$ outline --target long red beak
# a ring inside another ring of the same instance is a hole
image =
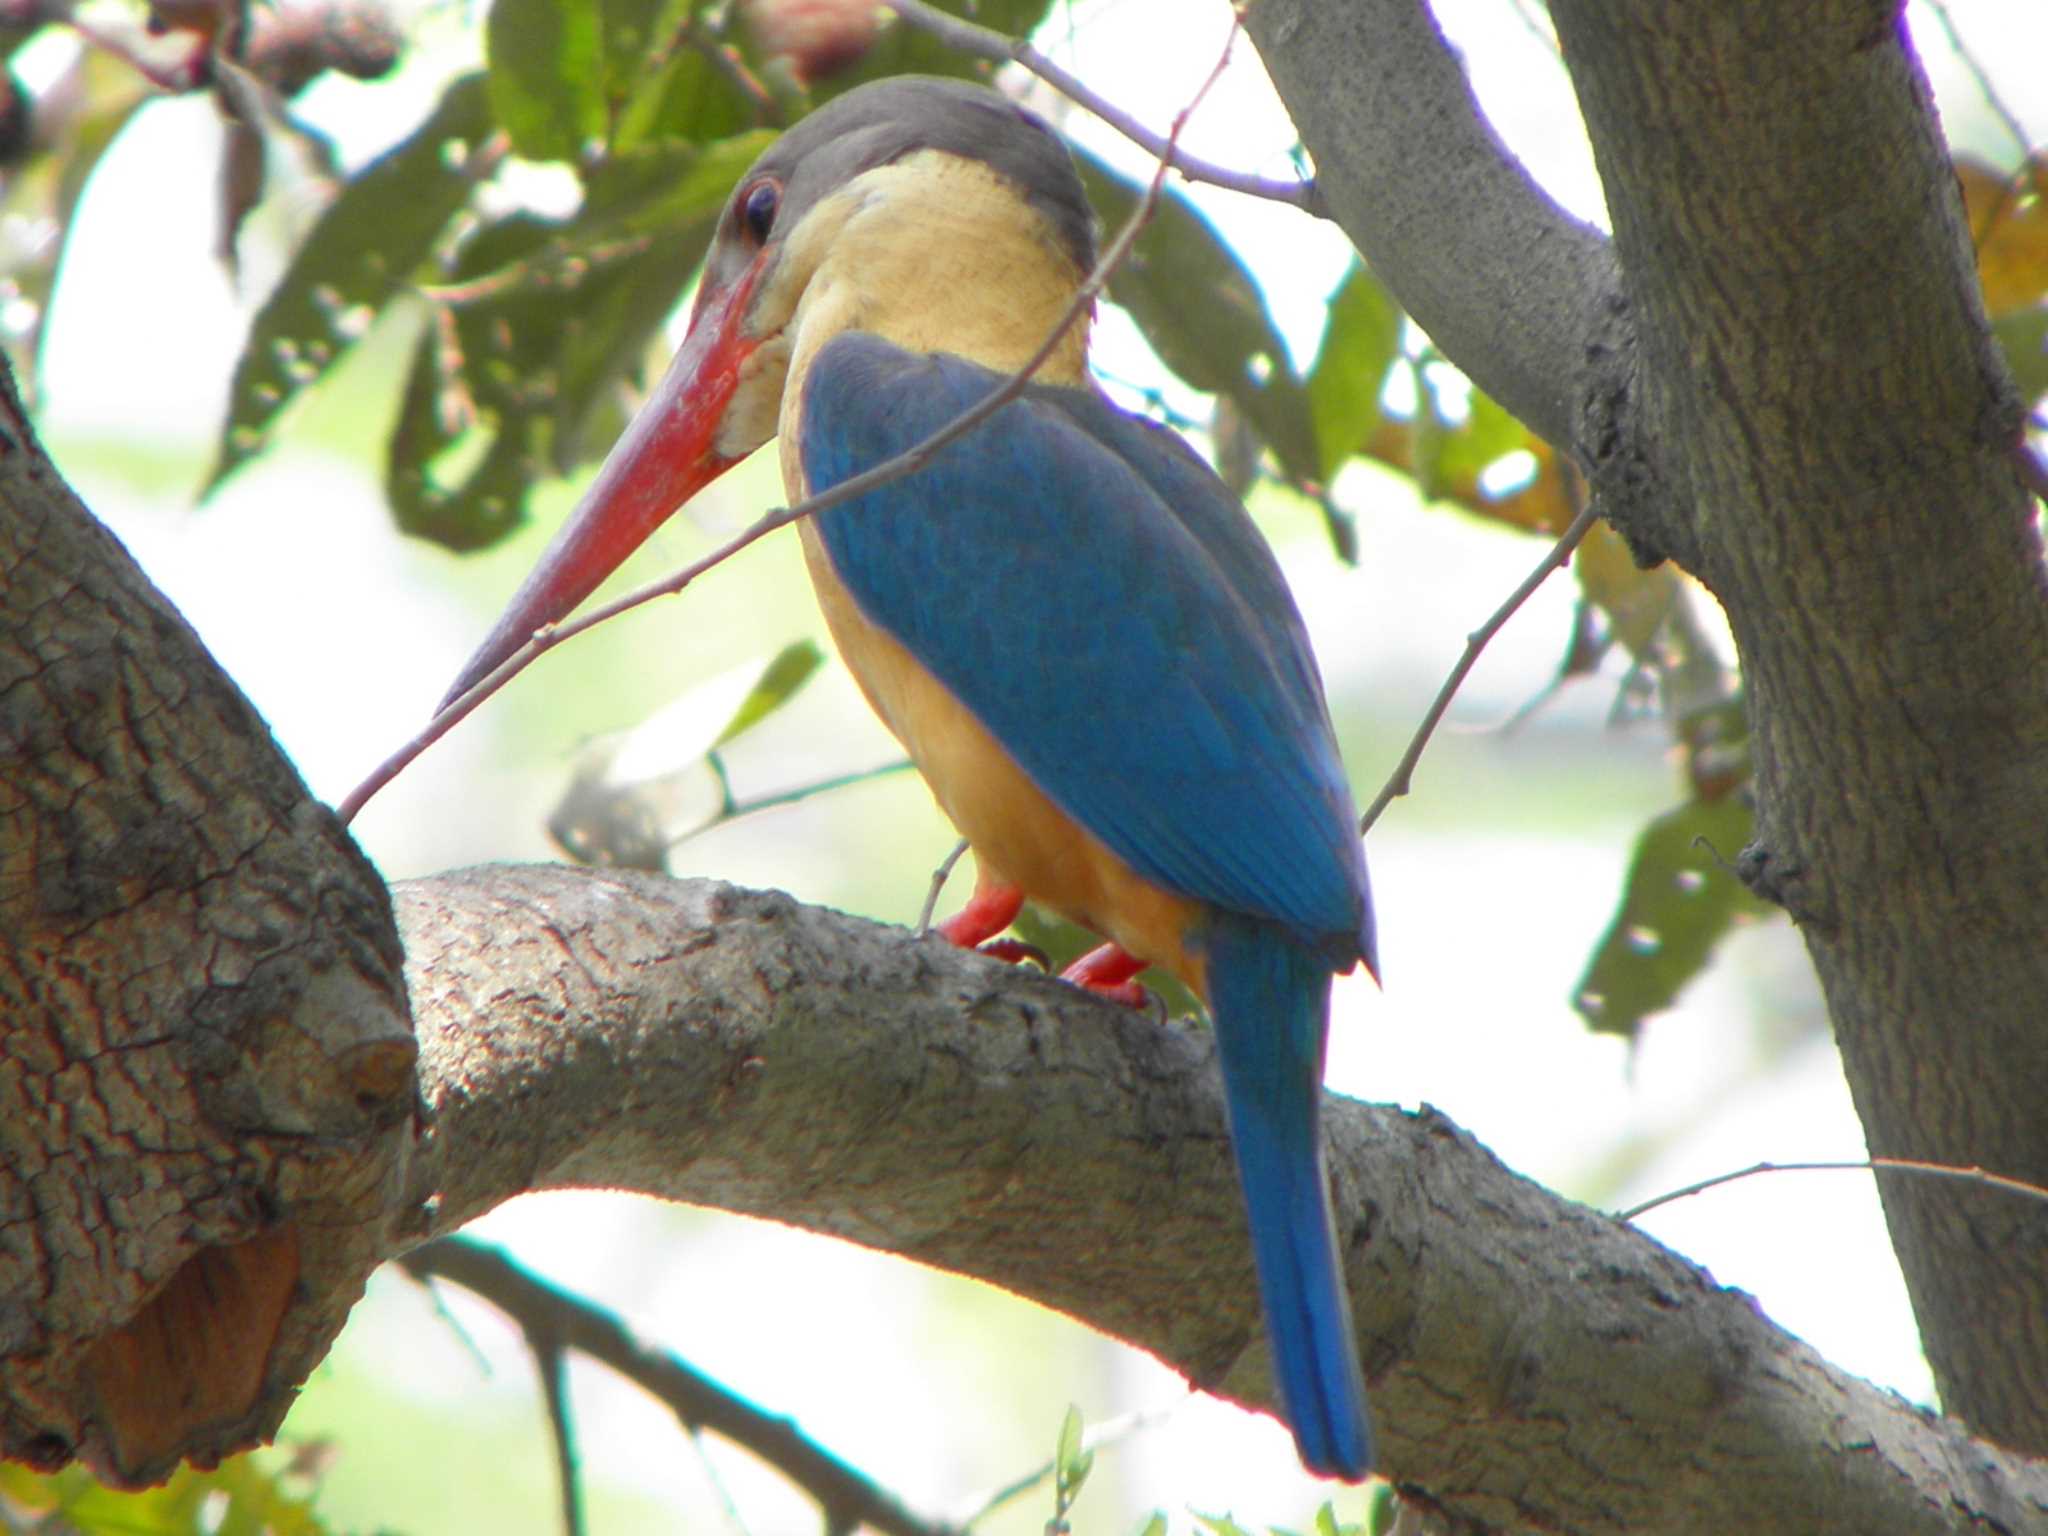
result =
[[[443,710],[518,651],[536,631],[566,617],[682,504],[738,461],[717,450],[718,429],[737,386],[741,367],[760,342],[743,336],[742,323],[764,261],[758,259],[725,290],[701,292],[685,339],[659,384],[607,456],[595,480],[436,710]]]

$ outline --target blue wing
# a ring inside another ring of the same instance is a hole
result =
[[[1151,882],[1232,912],[1270,919],[1343,959],[1372,958],[1372,918],[1354,813],[1306,636],[1271,553],[1235,498],[1182,443],[1081,389],[1033,388],[922,471],[817,517],[817,532],[856,603],[968,706],[1047,796]],[[823,347],[805,378],[800,453],[810,488],[823,489],[912,445],[1001,383],[1001,375],[954,357],[913,355],[870,335],[848,332]]]

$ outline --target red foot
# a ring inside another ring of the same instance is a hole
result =
[[[1085,954],[1060,974],[1062,979],[1113,1001],[1135,1008],[1147,1007],[1150,998],[1148,990],[1133,979],[1146,968],[1148,961],[1133,956],[1113,943],[1107,943]]]
[[[980,886],[961,911],[937,925],[937,931],[951,943],[961,948],[977,948],[1010,926],[1021,909],[1024,899],[1022,888],[1009,885]]]

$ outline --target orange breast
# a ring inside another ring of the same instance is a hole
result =
[[[1017,885],[1030,897],[1174,974],[1199,995],[1204,991],[1201,961],[1186,945],[1202,910],[1199,903],[1151,884],[1052,802],[1022,770],[974,715],[895,639],[866,618],[839,579],[822,542],[808,522],[800,525],[803,548],[820,605],[841,654],[869,701],[915,762],[943,810],[974,849],[984,879]]]

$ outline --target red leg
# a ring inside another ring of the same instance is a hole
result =
[[[961,948],[975,948],[1009,927],[1023,906],[1024,894],[1020,887],[1004,884],[980,884],[967,904],[953,916],[936,925],[937,931],[951,943]]]
[[[1148,990],[1133,979],[1149,964],[1145,960],[1131,955],[1113,943],[1107,943],[1083,955],[1062,973],[1062,979],[1109,999],[1135,1008],[1145,1006],[1149,997]]]

